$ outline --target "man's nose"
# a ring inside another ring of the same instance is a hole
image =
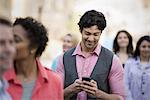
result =
[[[88,38],[89,41],[94,41],[94,36],[90,35]]]

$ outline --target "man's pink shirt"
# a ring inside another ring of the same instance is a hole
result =
[[[75,50],[72,55],[76,55],[76,63],[77,71],[79,79],[80,79],[85,76],[87,77],[91,77],[90,76],[95,65],[98,59],[98,57],[101,51],[101,47],[100,43],[92,53],[91,51],[91,55],[86,57],[83,53],[82,53],[80,44],[78,44]],[[121,100],[125,100],[125,93],[124,76],[124,70],[121,63],[119,59],[115,54],[113,57],[113,59],[111,68],[108,78],[110,87],[112,94],[115,94],[120,96]],[[64,78],[64,70],[63,59],[63,55],[59,58],[57,67],[57,71],[62,77],[63,80]],[[85,93],[81,93],[83,92],[79,93],[77,99],[80,100],[86,100],[86,96]],[[101,60],[105,60],[107,59],[103,59]]]

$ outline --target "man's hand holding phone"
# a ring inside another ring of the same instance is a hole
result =
[[[83,84],[81,86],[83,91],[84,91],[90,95],[92,97],[96,97],[98,89],[97,82],[93,80],[89,77],[82,77]]]

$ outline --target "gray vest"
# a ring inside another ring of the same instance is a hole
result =
[[[107,49],[103,47],[102,46],[100,54],[96,63],[96,65],[95,65],[90,77],[97,82],[98,88],[99,89],[107,93],[110,93],[110,89],[109,85],[108,76],[111,68],[113,56],[113,53]],[[68,87],[70,84],[74,83],[75,80],[79,78],[78,77],[76,66],[76,58],[75,54],[73,57],[72,53],[74,52],[75,48],[72,49],[64,53],[63,59],[65,75],[64,78],[64,88]],[[73,100],[77,97],[75,96],[77,95],[73,96],[71,100]],[[90,97],[88,96],[89,99],[87,100],[90,100]]]

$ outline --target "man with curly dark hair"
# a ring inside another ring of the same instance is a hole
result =
[[[78,22],[80,33],[81,31],[82,39],[80,43],[80,44],[75,47],[77,48],[74,48],[68,51],[61,57],[60,58],[58,62],[57,70],[60,74],[64,80],[64,95],[66,99],[75,100],[73,99],[82,100],[91,100],[95,99],[106,100],[123,100],[125,99],[124,80],[123,75],[124,77],[123,69],[122,65],[118,57],[116,56],[110,51],[102,46],[98,43],[103,30],[105,29],[106,25],[106,20],[104,15],[100,12],[94,10],[90,10],[85,13],[80,19],[79,24]]]
[[[8,89],[8,91],[12,97],[13,100],[62,100],[63,98],[63,89],[60,78],[56,73],[42,66],[38,58],[42,55],[43,51],[44,51],[48,41],[47,32],[46,28],[40,23],[34,19],[30,17],[26,17],[28,18],[20,18],[16,19],[13,25],[13,30],[16,44],[17,54],[14,61],[14,69],[11,70],[6,73],[5,76],[8,81],[10,85]]]

